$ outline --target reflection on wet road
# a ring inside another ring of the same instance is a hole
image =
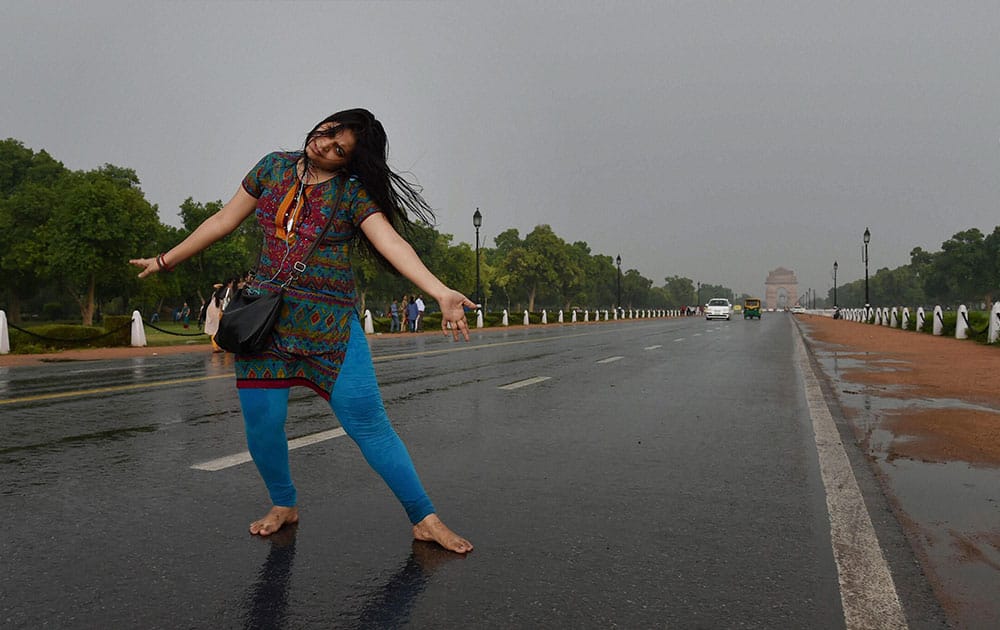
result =
[[[387,409],[443,519],[477,546],[467,558],[412,540],[406,515],[348,438],[315,439],[339,428],[326,403],[307,389],[294,389],[290,400],[289,438],[314,440],[291,452],[302,521],[266,541],[246,534],[247,523],[267,511],[266,492],[249,462],[202,470],[191,466],[246,452],[229,357],[205,354],[6,369],[3,374],[0,501],[19,522],[0,541],[5,566],[1,618],[7,627],[363,628],[372,627],[845,627],[826,506],[806,403],[794,358],[793,332],[787,316],[758,321],[706,322],[697,318],[478,332],[468,345],[433,336],[384,335],[371,341]],[[931,627],[939,611],[919,584],[901,590],[911,627]],[[902,563],[911,560],[904,549],[886,551]]]

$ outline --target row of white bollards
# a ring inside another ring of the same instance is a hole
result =
[[[988,343],[996,343],[1000,337],[1000,301],[994,304],[992,309],[989,322],[988,337]]]
[[[866,308],[841,309],[841,317],[849,321],[870,322],[879,325],[910,330],[911,316],[909,307],[885,307],[873,308]],[[995,302],[991,308],[987,333],[987,343],[996,343],[1000,338],[1000,302]],[[967,305],[958,306],[955,333],[955,339],[968,339],[970,327]],[[943,335],[943,308],[938,304],[932,311],[932,335],[939,336]],[[927,317],[923,307],[917,307],[913,330],[920,332],[924,330]]]
[[[10,351],[9,336],[6,315],[5,311],[0,310],[0,354],[8,354]]]
[[[659,317],[676,317],[680,315],[680,310],[642,310],[624,309],[604,310],[594,309],[593,314],[594,321],[609,321],[613,316],[613,320]],[[132,315],[130,341],[130,345],[134,347],[143,347],[147,345],[147,341],[144,324],[140,313],[137,309]],[[10,350],[9,334],[6,313],[0,309],[0,354],[8,354]],[[374,334],[374,323],[371,311],[366,309],[364,313],[364,321],[363,326],[366,334]],[[484,317],[481,309],[476,310],[476,328],[484,328]],[[502,326],[509,326],[509,315],[506,308],[503,312]],[[584,322],[590,322],[591,310],[582,310]],[[523,325],[530,325],[529,312],[525,309],[523,317]],[[541,324],[548,324],[548,317],[547,310],[542,310]],[[559,309],[557,319],[558,323],[564,323],[564,311]],[[571,318],[574,323],[578,321],[578,310],[573,308]]]
[[[137,310],[132,313],[132,318],[130,334],[130,345],[136,347],[145,347],[147,342],[141,315]],[[0,354],[10,354],[10,343],[7,319],[5,311],[0,310]]]

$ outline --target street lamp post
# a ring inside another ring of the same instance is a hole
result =
[[[476,279],[475,302],[481,307],[482,304],[480,278],[480,255],[479,230],[482,224],[482,215],[477,206],[477,208],[473,216],[473,222],[476,232]]]
[[[617,269],[617,307],[620,311],[621,307],[621,256],[617,255],[616,259]]]
[[[863,237],[864,244],[863,261],[865,265],[865,304],[866,312],[870,305],[869,296],[869,274],[868,263],[869,259],[868,252],[868,246],[871,237],[870,230],[866,227]]]
[[[701,284],[699,281],[697,284],[697,298],[696,313],[699,313],[701,310],[701,299],[700,294],[701,288]]]
[[[833,296],[834,308],[837,308],[838,303],[837,296],[837,276],[838,264],[836,260],[833,264],[833,273],[834,287]]]

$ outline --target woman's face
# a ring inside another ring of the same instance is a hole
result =
[[[308,158],[316,166],[325,171],[334,172],[346,167],[350,161],[357,144],[357,138],[351,129],[340,129],[332,135],[323,134],[341,126],[337,123],[329,122],[318,127],[313,137],[306,145],[306,153]]]

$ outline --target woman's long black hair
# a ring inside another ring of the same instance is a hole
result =
[[[390,169],[387,163],[387,135],[381,123],[366,109],[356,108],[335,113],[318,123],[307,136],[302,151],[305,170],[310,166],[305,147],[316,137],[333,136],[344,128],[352,130],[356,136],[357,142],[351,156],[348,174],[358,178],[371,198],[398,232],[407,234],[415,220],[431,226],[435,220],[433,211],[423,198],[419,187]],[[362,255],[374,258],[388,268],[392,268],[359,229],[356,243]],[[337,127],[320,132],[319,128],[330,122],[337,123]]]

